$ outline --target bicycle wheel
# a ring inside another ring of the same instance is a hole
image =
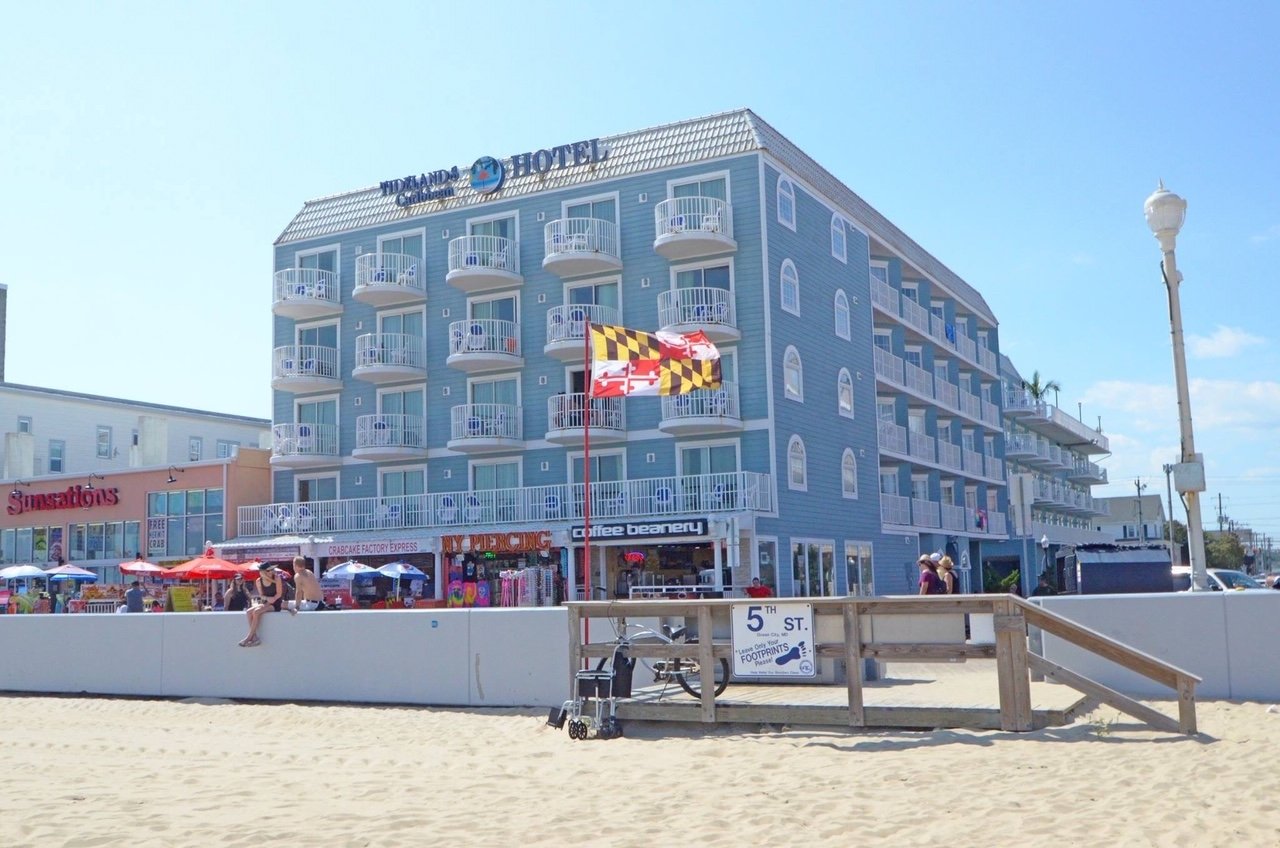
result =
[[[701,699],[701,686],[700,665],[697,661],[675,659],[671,661],[674,667],[673,673],[682,689],[696,699]],[[730,676],[730,668],[728,660],[720,657],[715,667],[714,674],[714,696],[720,696],[727,687]]]

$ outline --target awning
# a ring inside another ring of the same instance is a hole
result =
[[[243,562],[252,560],[267,561],[289,560],[298,555],[313,555],[313,546],[317,543],[330,541],[329,537],[320,538],[294,535],[250,540],[235,540],[213,545],[218,555],[231,562]]]

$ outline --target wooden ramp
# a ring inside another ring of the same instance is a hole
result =
[[[924,664],[895,664],[886,679],[862,684],[866,727],[1001,729],[997,674],[994,662],[973,661],[960,665]],[[734,681],[715,701],[717,722],[840,726],[848,724],[847,688],[841,685],[749,684]],[[619,718],[638,721],[703,722],[701,703],[673,684],[636,687],[632,699],[618,702]],[[1032,727],[1036,729],[1069,725],[1093,699],[1064,686],[1039,682],[1030,684]]]
[[[1195,693],[1198,677],[1019,598],[1002,594],[926,597],[770,599],[778,608],[793,602],[812,612],[812,650],[819,663],[833,671],[822,679],[837,680],[836,667],[843,669],[844,682],[818,686],[790,683],[765,686],[733,682],[718,700],[713,695],[713,672],[719,661],[733,657],[733,642],[726,638],[734,605],[746,605],[739,613],[748,614],[753,602],[725,599],[586,601],[568,603],[569,655],[568,692],[575,691],[575,673],[593,661],[613,656],[620,642],[587,640],[589,618],[614,620],[597,632],[625,633],[627,618],[681,619],[710,637],[695,642],[629,643],[624,648],[631,657],[695,663],[699,670],[700,699],[689,698],[678,687],[633,689],[634,697],[620,705],[620,718],[638,720],[827,725],[855,727],[960,727],[1025,731],[1068,723],[1086,701],[1107,704],[1162,731],[1196,734]],[[1029,629],[1047,632],[1169,687],[1177,698],[1178,717],[1174,718],[1046,659],[1029,649]],[[975,704],[972,681],[963,692],[942,672],[931,682],[902,686],[894,675],[875,681],[863,680],[864,659],[897,666],[929,663],[947,670],[970,665],[994,669],[994,681]],[[966,637],[981,619],[989,632],[982,641]],[[1033,673],[1061,686],[1031,681]]]

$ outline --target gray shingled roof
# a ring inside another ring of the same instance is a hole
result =
[[[766,150],[796,176],[826,196],[852,218],[866,226],[877,239],[950,290],[993,325],[996,318],[980,294],[761,118],[746,108],[603,138],[600,144],[609,150],[609,158],[590,166],[552,170],[543,175],[533,174],[508,179],[502,189],[501,200],[714,159]],[[400,207],[376,186],[308,201],[276,240],[277,245],[420,217],[424,206]],[[432,213],[485,203],[491,199],[472,190],[466,180],[458,180],[452,197],[433,202]],[[470,171],[471,163],[457,166],[460,172]]]

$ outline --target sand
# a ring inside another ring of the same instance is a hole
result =
[[[1268,846],[1280,845],[1280,710],[1256,703],[1200,702],[1198,739],[1155,732],[1107,707],[1066,726],[1023,734],[968,731],[866,731],[628,723],[624,739],[576,741],[545,724],[545,710],[458,710],[429,708],[0,695],[0,844],[7,846],[422,846],[447,840],[456,845],[657,845]],[[1152,703],[1172,715],[1172,704]]]

